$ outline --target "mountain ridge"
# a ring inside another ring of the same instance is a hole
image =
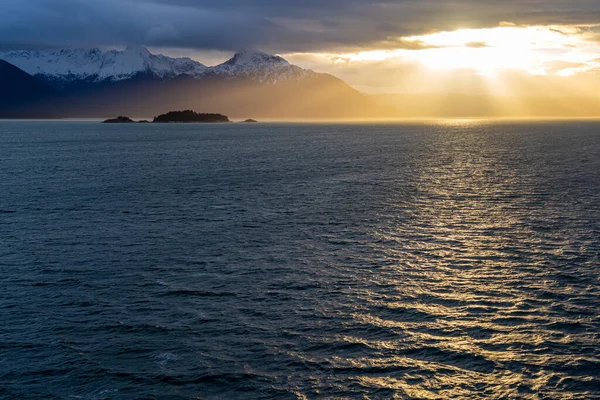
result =
[[[4,111],[34,105],[43,100],[55,97],[56,93],[51,87],[17,67],[4,60],[0,59],[0,116]],[[19,116],[18,114],[13,116]]]
[[[0,57],[30,74],[58,88],[63,88],[74,82],[102,83],[119,82],[141,76],[146,76],[154,79],[168,80],[185,74],[196,79],[202,79],[213,76],[228,77],[244,76],[265,83],[276,83],[283,79],[293,79],[316,73],[291,64],[280,56],[272,55],[256,50],[249,50],[237,52],[228,60],[220,64],[210,67],[189,58],[174,58],[159,54],[153,54],[144,46],[128,46],[123,51],[115,50],[103,51],[97,48],[85,49],[63,49],[52,51],[15,51],[0,53]]]

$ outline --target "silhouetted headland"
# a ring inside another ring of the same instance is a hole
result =
[[[254,119],[246,119],[246,120],[242,122],[246,123],[257,123],[258,121]]]

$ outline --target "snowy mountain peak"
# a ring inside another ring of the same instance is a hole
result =
[[[276,83],[291,79],[303,77],[314,73],[312,71],[306,70],[291,64],[280,56],[272,55],[258,51],[243,51],[235,54],[232,58],[221,64],[208,69],[207,73],[229,77],[245,77],[259,82],[268,83]]]
[[[241,66],[248,67],[273,66],[278,66],[285,67],[291,64],[281,57],[272,55],[258,51],[243,51],[237,53],[229,60],[224,63],[225,65],[243,67]]]

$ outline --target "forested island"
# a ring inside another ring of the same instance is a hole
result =
[[[159,123],[180,122],[187,123],[219,123],[230,122],[229,118],[225,115],[213,113],[197,113],[191,110],[187,110],[183,111],[172,111],[165,114],[160,115],[154,118],[153,123]]]

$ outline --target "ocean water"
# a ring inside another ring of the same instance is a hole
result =
[[[210,125],[106,125],[90,122],[0,122],[0,399],[600,399],[600,122],[516,122],[448,121],[409,124],[335,125],[304,124]]]

